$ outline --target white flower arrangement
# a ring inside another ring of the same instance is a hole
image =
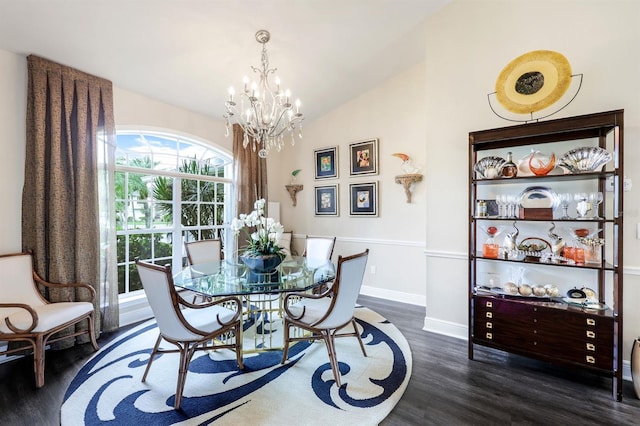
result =
[[[263,199],[258,199],[254,204],[254,210],[249,214],[240,214],[238,218],[233,219],[231,225],[231,229],[235,236],[239,235],[240,231],[246,233],[248,245],[244,255],[257,256],[275,254],[284,259],[285,255],[278,243],[284,231],[283,226],[272,218],[264,217],[266,201]],[[250,233],[248,228],[256,228]]]

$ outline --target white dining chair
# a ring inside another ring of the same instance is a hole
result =
[[[307,235],[305,241],[305,248],[303,256],[307,258],[307,265],[309,266],[325,264],[327,260],[331,260],[332,255],[335,245],[336,237],[312,236]]]
[[[195,352],[199,350],[211,350],[230,349],[235,351],[238,367],[243,370],[241,323],[242,305],[238,297],[232,296],[218,298],[214,301],[200,304],[189,303],[180,296],[175,288],[170,266],[161,266],[136,260],[136,266],[148,301],[157,322],[159,334],[141,381],[146,382],[147,375],[156,354],[179,353],[178,375],[174,408],[180,409],[189,364]],[[160,344],[162,340],[175,345],[178,349],[161,349]],[[223,336],[222,341],[215,340]]]
[[[340,374],[335,347],[335,337],[356,337],[359,342],[363,355],[367,355],[354,318],[355,307],[364,276],[369,249],[364,252],[346,257],[339,256],[336,277],[332,286],[321,294],[311,294],[299,292],[286,294],[284,301],[284,348],[281,364],[286,363],[290,344],[294,341],[323,339],[326,345],[333,373],[337,387],[341,386]],[[299,336],[291,334],[291,327],[297,327],[307,331],[312,334]],[[353,331],[337,333],[349,325],[353,326]]]
[[[330,262],[335,245],[336,237],[318,236],[311,236],[307,235],[305,241],[305,248],[303,255],[306,259],[306,266],[312,270],[316,268],[324,266],[328,262]],[[316,293],[320,293],[324,291],[333,284],[332,282],[328,282],[313,290]]]
[[[186,242],[184,243],[188,262],[191,265],[222,260],[222,243],[220,239],[204,239],[206,240],[201,240]]]

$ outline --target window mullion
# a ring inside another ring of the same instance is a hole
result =
[[[172,202],[173,214],[172,241],[174,241],[172,255],[172,269],[179,272],[182,268],[182,258],[183,236],[181,219],[182,217],[181,213],[182,205],[181,201],[182,199],[182,178],[176,177],[173,182],[173,198]]]

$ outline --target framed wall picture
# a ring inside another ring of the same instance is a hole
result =
[[[336,178],[338,177],[338,164],[337,147],[331,147],[322,149],[314,150],[315,170],[315,179]]]
[[[350,184],[350,216],[370,216],[374,217],[378,215],[378,181],[374,182],[362,183],[354,184]]]
[[[315,216],[339,216],[338,199],[339,201],[338,192],[338,184],[333,185],[321,186],[315,187]]]
[[[350,175],[352,176],[378,173],[378,139],[372,139],[349,144],[350,156]]]

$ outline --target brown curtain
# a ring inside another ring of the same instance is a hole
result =
[[[114,267],[104,265],[109,250],[109,240],[101,242],[100,222],[106,219],[100,212],[98,183],[104,184],[107,175],[98,168],[98,156],[104,164],[105,145],[113,147],[115,143],[115,130],[112,86],[111,82],[32,55],[28,59],[27,142],[22,208],[22,243],[24,250],[33,250],[36,270],[45,280],[58,283],[81,282],[89,284],[96,289],[97,299],[95,305],[96,330],[117,328],[117,282],[112,281]],[[70,290],[50,290],[46,296],[52,301],[67,301],[82,300],[87,295]],[[58,348],[74,345],[73,339],[67,339]],[[111,324],[100,324],[105,317]]]
[[[234,177],[235,192],[237,204],[237,213],[250,213],[254,208],[254,204],[256,200],[261,198],[268,199],[267,192],[267,170],[266,159],[260,158],[257,151],[252,148],[255,144],[251,143],[244,149],[243,144],[244,132],[239,124],[233,124],[233,139]]]

